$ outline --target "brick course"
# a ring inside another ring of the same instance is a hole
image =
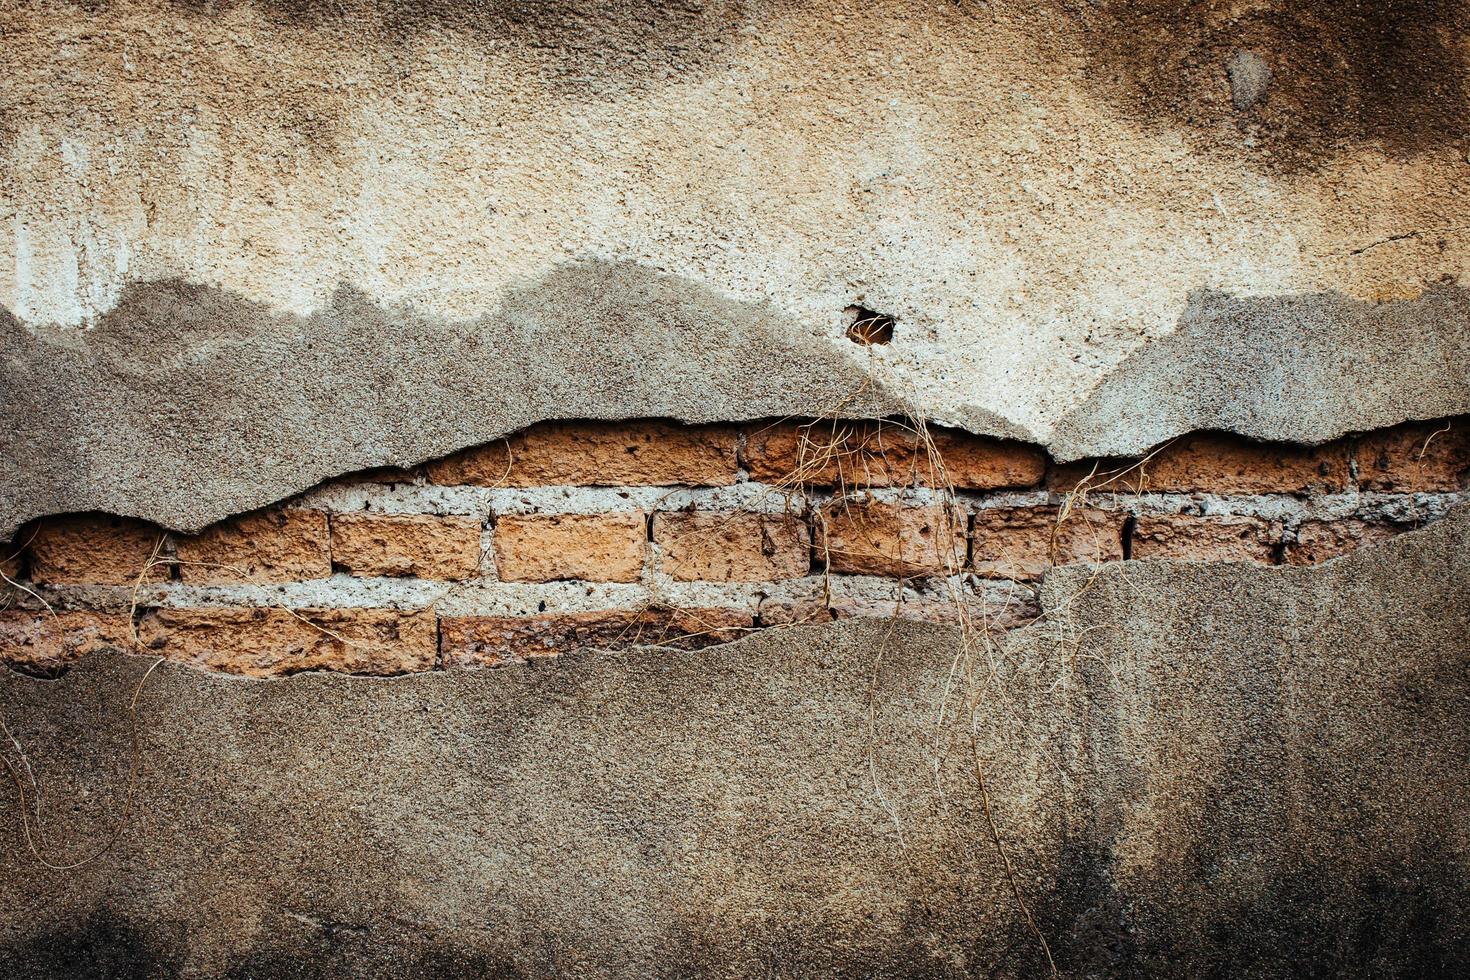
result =
[[[724,511],[704,512],[660,513],[654,516],[653,540],[662,550],[662,570],[676,579],[718,581],[772,581],[806,576],[810,568],[811,536],[805,521],[793,515],[769,515]]]
[[[1289,564],[1315,564],[1341,556],[1365,545],[1385,540],[1401,532],[1403,528],[1389,523],[1348,519],[1331,522],[1319,521],[1304,522],[1297,528],[1295,539],[1287,545],[1285,556]]]
[[[557,614],[522,617],[449,617],[442,620],[440,634],[441,655],[446,666],[505,666],[537,657],[555,656],[581,648],[635,645],[671,645],[686,649],[726,642],[739,636],[754,624],[750,613],[726,609],[669,610],[646,609]]]
[[[220,522],[197,535],[177,537],[175,543],[181,580],[191,583],[284,582],[324,578],[331,574],[326,513],[313,511],[285,509],[258,512]]]
[[[494,538],[498,576],[505,581],[538,582],[574,579],[603,582],[634,582],[640,578],[646,549],[647,529],[645,516],[640,512],[596,515],[533,515],[500,517],[496,524]]]
[[[131,646],[131,626],[129,618],[123,614],[62,610],[13,610],[0,611],[0,663],[8,663],[42,671],[52,672],[86,655],[103,651],[125,651]]]
[[[75,515],[46,519],[38,524],[30,538],[28,548],[30,576],[36,583],[82,585],[131,585],[137,581],[163,535],[162,530],[150,524],[129,518],[100,515]],[[165,581],[170,571],[165,563],[149,568],[147,581]]]
[[[289,611],[276,608],[216,608],[212,609],[154,609],[141,616],[138,627],[142,649],[151,654],[213,670],[255,677],[281,676],[308,670],[388,675],[428,670],[436,666],[437,632],[434,613],[355,608]]]
[[[1132,557],[1136,559],[1166,559],[1192,561],[1249,561],[1273,563],[1283,534],[1280,524],[1248,516],[1153,515],[1139,517],[1135,526],[1132,545]]]
[[[0,664],[53,672],[85,653],[113,650],[151,653],[214,670],[266,677],[316,669],[391,674],[454,666],[514,663],[582,647],[656,643],[693,647],[732,638],[751,628],[861,616],[894,616],[1007,630],[1037,615],[1032,589],[998,581],[1035,582],[1054,564],[1122,559],[1126,541],[1136,559],[1318,563],[1400,533],[1470,497],[1470,423],[1459,419],[1400,426],[1315,448],[1259,444],[1213,433],[1179,439],[1138,466],[1127,460],[1101,460],[1087,499],[1058,500],[1094,463],[1051,466],[1037,449],[932,429],[958,496],[900,485],[937,482],[924,445],[904,428],[888,423],[746,424],[686,427],[663,421],[551,424],[425,467],[430,476],[459,486],[428,486],[406,471],[356,474],[357,485],[382,480],[382,490],[312,496],[315,508],[372,507],[328,514],[299,503],[235,517],[196,535],[171,535],[142,521],[89,514],[50,518],[23,529],[0,560],[5,575],[34,580],[0,590]],[[840,449],[841,463],[830,457],[791,480],[801,458],[824,440]],[[257,607],[263,593],[284,603],[329,607],[338,588],[345,606],[302,610]],[[554,488],[488,494],[514,457],[509,483]],[[156,547],[161,559],[141,591],[130,588]],[[402,577],[453,582],[350,582],[333,571],[360,578]],[[133,647],[129,612],[134,600],[143,649]],[[493,524],[489,554],[480,517],[457,516],[485,511]],[[166,583],[172,567],[185,588]],[[193,599],[211,608],[174,608]],[[272,583],[270,592],[236,586]],[[52,601],[57,616],[33,607]]]
[[[1073,508],[1063,520],[1058,507],[983,508],[976,511],[971,534],[972,568],[983,577],[1031,581],[1041,578],[1049,567],[1079,562],[1119,561],[1123,556],[1122,538],[1126,515],[1120,512],[1089,508]]]
[[[1407,425],[1363,437],[1358,444],[1359,485],[1365,490],[1405,492],[1453,491],[1466,488],[1470,470],[1470,421],[1460,419],[1442,422]]]
[[[1019,443],[991,439],[933,427],[928,432],[938,457],[911,427],[869,422],[826,422],[811,424],[784,421],[750,426],[746,429],[743,459],[752,479],[784,486],[831,487],[952,486],[957,489],[1025,488],[1040,484],[1046,472],[1046,456],[1039,449]]]
[[[906,577],[955,574],[964,568],[966,554],[966,517],[956,509],[935,505],[901,505],[859,499],[836,501],[821,510],[817,526],[817,554],[833,572]]]
[[[635,422],[572,422],[540,424],[505,440],[468,450],[426,465],[428,478],[438,484],[519,487],[547,485],[613,486],[679,485],[712,486],[731,484],[737,477],[736,430],[730,426],[684,426],[662,421]]]
[[[364,577],[399,577],[410,576],[427,579],[463,580],[480,575],[481,525],[479,520],[465,517],[424,515],[387,515],[372,513],[334,514],[331,521],[331,563],[349,574]]]

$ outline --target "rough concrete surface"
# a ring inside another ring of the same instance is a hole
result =
[[[1227,427],[1298,440],[1382,423],[1386,404],[1401,418],[1465,412],[1464,302],[1458,286],[1470,256],[1470,163],[1463,122],[1470,62],[1467,0],[1189,4],[1143,0],[851,4],[806,0],[706,4],[354,0],[335,3],[0,0],[6,72],[0,78],[0,306],[7,310],[4,455],[29,461],[4,487],[0,526],[41,509],[113,508],[188,527],[369,462],[417,458],[572,408],[579,382],[593,395],[575,413],[732,417],[738,388],[779,414],[827,407],[828,394],[885,393],[941,422],[1020,434],[1076,452],[1142,448],[1132,415],[1103,435],[1077,407],[1100,397],[1113,412],[1162,371],[1199,372],[1202,396],[1142,411],[1140,428]],[[1323,385],[1320,402],[1299,385],[1286,398],[1240,358],[1273,356],[1252,332],[1323,341],[1287,362]],[[1377,376],[1365,408],[1331,343],[1367,325],[1379,348],[1415,351]],[[844,339],[844,310],[854,303],[898,319],[891,345],[864,349]],[[1200,365],[1239,364],[1252,383],[1236,389]],[[606,315],[630,287],[658,300]],[[509,376],[551,389],[545,397],[504,392]],[[721,331],[732,317],[760,329]],[[1457,319],[1426,331],[1438,311]]]
[[[0,677],[0,709],[43,793],[44,855],[65,864],[112,846],[80,870],[49,871],[28,854],[14,794],[0,808],[7,874],[0,878],[0,963],[6,976],[411,976],[626,975],[1036,976],[1045,972],[1043,948],[1025,922],[988,830],[977,771],[1020,891],[1063,976],[1462,976],[1470,966],[1470,825],[1465,812],[1470,691],[1470,510],[1461,508],[1433,526],[1312,569],[1143,562],[1054,573],[1045,583],[1046,620],[965,654],[953,630],[873,621],[793,628],[702,651],[593,652],[506,671],[432,673],[387,681],[318,674],[258,683],[160,665],[138,695],[140,767],[129,824],[117,835],[131,755],[127,706],[150,662],[127,658],[87,660],[57,681]]]

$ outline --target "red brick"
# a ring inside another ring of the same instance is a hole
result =
[[[371,513],[334,514],[331,521],[331,562],[350,574],[363,577],[416,577],[425,579],[464,580],[480,576],[481,524],[477,518],[425,515],[387,515]]]
[[[751,613],[725,609],[670,610],[646,609],[642,610],[619,610],[513,617],[449,617],[441,620],[441,653],[445,666],[503,666],[536,657],[554,656],[584,648],[618,648],[637,645],[668,645],[686,649],[710,645],[737,638],[752,627]]]
[[[494,533],[497,571],[501,580],[539,582],[561,580],[632,582],[640,578],[646,548],[647,530],[646,519],[641,512],[589,515],[505,515],[497,520]]]
[[[1021,443],[984,438],[960,431],[930,427],[927,443],[912,428],[895,423],[827,421],[801,423],[784,421],[750,426],[746,431],[744,462],[752,479],[783,486],[844,487],[854,489],[897,486],[952,486],[959,489],[1024,488],[1040,484],[1046,470],[1046,456],[1039,449]]]
[[[819,511],[817,554],[832,572],[904,577],[956,574],[964,568],[966,519],[960,512],[938,505],[903,505],[864,500],[838,500]]]
[[[1349,449],[1343,441],[1315,448],[1269,443],[1257,443],[1227,435],[1204,433],[1181,437],[1142,460],[1105,459],[1055,467],[1047,484],[1058,491],[1072,492],[1084,478],[1090,491],[1108,493],[1170,492],[1232,494],[1281,493],[1297,494],[1318,491],[1337,491],[1346,487],[1349,480]]]
[[[769,515],[735,512],[679,512],[656,514],[653,528],[654,541],[662,550],[662,570],[678,580],[737,581],[771,581],[805,576],[810,570],[811,537],[806,523],[793,515]]]
[[[384,609],[285,610],[276,608],[154,609],[143,615],[138,627],[144,650],[176,661],[215,671],[258,677],[280,676],[308,670],[324,670],[375,675],[389,675],[429,670],[435,666],[437,647],[436,619],[432,612],[402,612]]]
[[[130,518],[101,515],[74,515],[47,519],[37,525],[28,546],[31,579],[39,584],[130,585],[137,581],[165,532],[150,524]],[[149,568],[147,581],[164,581],[168,576],[167,562]]]
[[[1122,534],[1127,515],[1119,512],[1088,508],[1074,508],[1062,519],[1060,509],[1055,507],[985,508],[976,511],[972,533],[972,561],[975,572],[980,576],[1025,581],[1040,579],[1050,567],[1080,562],[1104,562],[1122,560]]]
[[[51,672],[86,655],[102,651],[127,651],[131,645],[130,619],[127,615],[75,611],[0,610],[0,663]]]
[[[1442,422],[1406,425],[1361,437],[1357,455],[1360,486],[1365,490],[1405,492],[1439,492],[1460,490],[1470,484],[1470,423],[1463,418]]]
[[[688,426],[662,421],[628,422],[562,422],[541,424],[502,440],[427,464],[428,479],[437,484],[519,487],[549,485],[605,486],[728,485],[737,478],[736,430],[729,426]]]
[[[1286,548],[1286,562],[1293,564],[1316,564],[1342,555],[1363,546],[1386,540],[1401,532],[1401,527],[1387,523],[1371,522],[1355,519],[1332,521],[1305,521],[1298,527],[1295,538]]]
[[[1254,517],[1238,516],[1148,515],[1137,518],[1132,545],[1132,557],[1136,559],[1165,559],[1185,561],[1250,561],[1272,564],[1283,533],[1280,524]]]
[[[262,511],[233,518],[216,524],[197,535],[177,537],[176,544],[181,580],[192,583],[275,583],[324,578],[331,574],[326,513],[316,511],[283,509]]]

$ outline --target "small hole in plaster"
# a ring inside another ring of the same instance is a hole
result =
[[[867,346],[878,344],[887,344],[892,341],[897,319],[890,315],[880,313],[859,305],[849,305],[844,311],[847,338],[855,343]]]

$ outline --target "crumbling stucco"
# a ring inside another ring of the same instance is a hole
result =
[[[1461,508],[1436,525],[1313,569],[1144,563],[1054,572],[1045,583],[1046,620],[965,657],[952,630],[872,621],[779,630],[711,650],[595,652],[512,670],[438,673],[385,681],[316,674],[261,684],[159,665],[138,696],[142,767],[131,822],[102,857],[73,872],[49,872],[28,857],[13,796],[0,809],[9,874],[0,879],[0,905],[23,910],[0,923],[0,959],[8,976],[53,978],[97,969],[154,976],[812,975],[1036,976],[1045,963],[996,856],[977,791],[976,759],[1020,890],[1064,975],[1296,975],[1304,966],[1345,977],[1458,975],[1468,968],[1470,832],[1463,807],[1470,664],[1469,510]],[[0,676],[0,705],[45,793],[48,857],[78,858],[113,838],[130,761],[126,706],[150,661],[97,657],[53,682]]]

